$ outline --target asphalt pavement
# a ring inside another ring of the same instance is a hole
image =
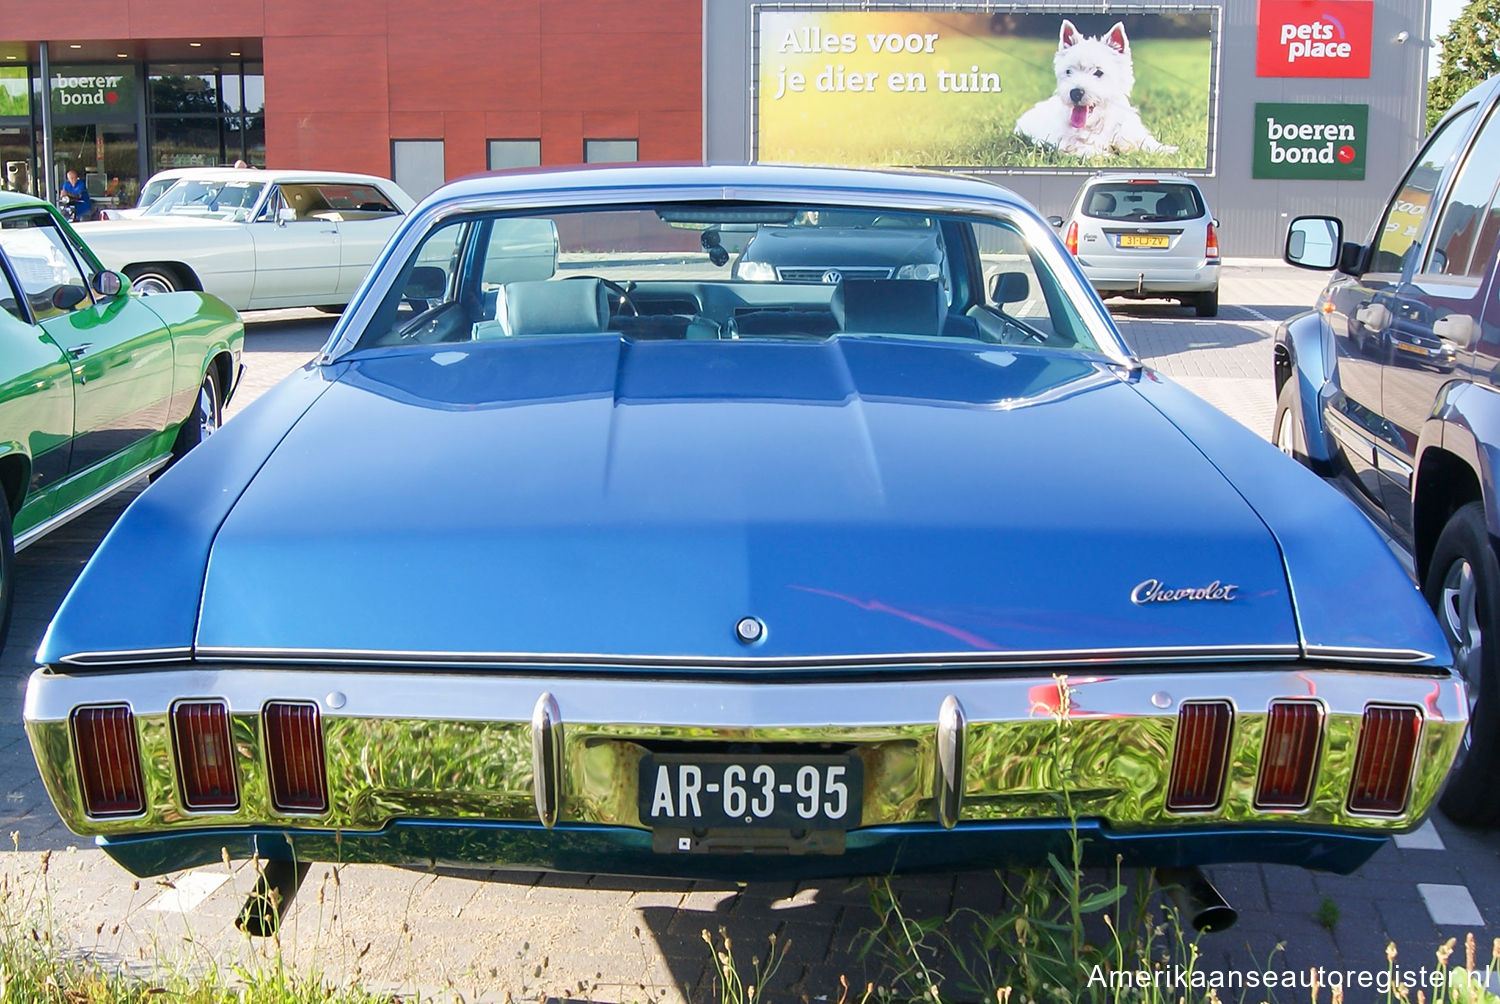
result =
[[[864,880],[738,886],[514,873],[442,874],[373,866],[314,867],[278,942],[252,941],[234,932],[231,922],[253,880],[243,863],[138,882],[59,823],[42,788],[20,722],[26,676],[45,625],[89,555],[134,494],[133,490],[42,539],[19,556],[15,616],[0,672],[0,840],[13,833],[19,851],[0,853],[0,879],[46,903],[51,925],[71,943],[102,958],[136,966],[158,961],[201,966],[280,957],[331,982],[358,979],[372,989],[458,995],[467,1000],[548,997],[613,1001],[697,1001],[711,998],[715,970],[701,932],[728,931],[742,973],[753,955],[765,959],[768,936],[790,944],[784,963],[757,997],[837,1002],[841,975],[855,991],[883,978],[880,957],[858,950],[877,921]],[[1241,865],[1213,868],[1210,875],[1241,916],[1234,930],[1202,940],[1200,968],[1223,971],[1324,969],[1384,974],[1391,941],[1403,967],[1429,966],[1443,941],[1475,934],[1483,963],[1500,931],[1500,832],[1470,832],[1438,817],[1384,849],[1352,877],[1313,874],[1294,867]],[[1196,320],[1191,311],[1166,302],[1111,303],[1118,325],[1147,362],[1265,437],[1272,423],[1271,336],[1276,322],[1312,303],[1322,278],[1279,266],[1227,265],[1218,320]],[[247,374],[228,416],[315,355],[333,320],[310,310],[247,314]],[[1000,901],[1001,878],[986,873],[897,879],[893,884],[909,916],[934,918]],[[1247,998],[1307,1001],[1307,990],[1281,991]],[[1385,999],[1371,991],[1346,994],[1346,1000]]]

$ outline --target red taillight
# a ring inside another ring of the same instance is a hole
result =
[[[1078,252],[1078,234],[1079,230],[1077,222],[1075,221],[1070,223],[1066,232],[1064,243],[1068,251],[1072,254],[1076,256]]]
[[[1206,246],[1206,257],[1209,259],[1217,259],[1221,256],[1215,226],[1210,222],[1207,229]]]
[[[1319,756],[1322,716],[1321,707],[1314,701],[1273,701],[1267,716],[1255,804],[1257,808],[1300,809],[1308,805]]]
[[[99,818],[137,815],[144,811],[145,806],[140,759],[132,712],[125,704],[77,708],[72,715],[73,736],[85,810],[89,816]]]
[[[1222,798],[1233,718],[1232,707],[1226,702],[1184,702],[1180,707],[1166,808],[1172,811],[1201,811],[1217,808]]]
[[[172,714],[173,739],[184,806],[193,811],[215,810],[232,811],[240,804],[227,709],[223,703],[215,701],[180,702],[174,706]]]
[[[327,810],[324,752],[317,706],[309,703],[269,702],[264,707],[265,735],[273,805],[279,810],[302,813],[321,813]]]
[[[1366,706],[1362,721],[1347,808],[1352,812],[1399,814],[1404,811],[1409,793],[1416,751],[1422,723],[1420,712],[1413,707]]]

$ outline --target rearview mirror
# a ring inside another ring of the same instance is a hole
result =
[[[1283,258],[1286,262],[1300,267],[1317,270],[1333,269],[1338,263],[1342,243],[1342,223],[1338,218],[1322,216],[1307,216],[1294,219],[1288,230]]]
[[[276,221],[278,226],[283,226],[290,222],[297,222],[297,209],[290,207],[282,207],[277,212]]]
[[[990,281],[989,291],[991,302],[1000,306],[1026,300],[1029,295],[1029,281],[1025,272],[1010,271],[995,274]]]
[[[1051,215],[1047,217],[1047,221],[1053,228],[1062,228],[1064,221],[1062,217],[1057,215]]]

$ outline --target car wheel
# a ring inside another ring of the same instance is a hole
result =
[[[12,518],[7,499],[0,492],[0,651],[3,651],[8,634],[12,611],[15,573],[15,557]]]
[[[126,275],[131,281],[131,291],[144,296],[171,292],[184,288],[181,278],[173,267],[167,265],[154,264],[130,266],[124,270]]]
[[[1500,787],[1494,774],[1500,765],[1500,647],[1500,565],[1490,539],[1481,502],[1471,503],[1457,510],[1438,537],[1423,589],[1453,649],[1456,669],[1464,678],[1468,694],[1470,723],[1440,802],[1443,811],[1456,822],[1481,826],[1500,821]]]
[[[192,411],[180,427],[173,447],[169,467],[196,446],[216,432],[222,423],[223,395],[216,366],[211,363],[208,368]]]
[[[1203,318],[1217,317],[1219,309],[1219,292],[1217,286],[1208,292],[1198,294],[1194,301],[1196,316]]]

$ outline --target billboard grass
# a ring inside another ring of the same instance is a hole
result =
[[[1137,81],[1131,100],[1158,141],[1179,147],[1178,153],[1132,153],[1092,159],[1066,155],[1033,144],[1013,133],[1017,118],[1055,89],[1053,40],[1011,37],[999,49],[987,38],[955,38],[946,66],[962,70],[973,64],[1001,74],[1001,93],[935,93],[935,79],[928,79],[928,93],[903,109],[901,96],[804,93],[794,97],[803,114],[775,108],[776,64],[773,59],[761,69],[759,161],[866,166],[998,167],[1002,168],[1207,167],[1211,50],[1203,39],[1145,39],[1131,43]],[[874,115],[878,128],[862,129],[860,124]]]

